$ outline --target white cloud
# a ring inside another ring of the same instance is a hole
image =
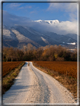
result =
[[[39,29],[44,29],[45,31],[49,31],[54,32],[58,34],[64,34],[62,35],[69,34],[77,34],[77,23],[75,20],[74,22],[66,21],[59,22],[58,20],[43,20],[45,21],[41,20],[37,20],[36,22],[40,24],[40,28],[38,25]],[[50,24],[50,22],[51,22],[51,23]]]
[[[53,11],[55,9],[63,9],[68,12],[75,12],[77,9],[77,3],[50,3],[50,4],[47,10],[52,10]]]
[[[48,8],[47,11],[52,11],[56,9],[60,9],[58,8],[62,9],[64,5],[61,3],[50,3]]]
[[[34,10],[30,12],[30,14],[37,13],[37,12],[38,11]]]
[[[63,21],[59,23],[58,22],[57,26],[52,26],[54,27],[54,31],[56,31],[56,33],[57,33],[60,34],[58,33],[63,34],[69,34],[67,33],[73,34],[71,33],[76,34],[77,34],[77,25],[76,21],[72,22],[68,21]],[[56,27],[57,27],[57,28],[56,29]]]
[[[15,8],[18,7],[22,5],[21,3],[13,3],[9,4],[10,9],[11,8]]]
[[[32,8],[32,6],[25,6],[25,8]]]
[[[50,3],[48,9],[47,7],[47,11],[51,11],[60,10],[65,12],[63,13],[68,13],[69,15],[69,20],[74,21],[72,20],[76,20],[77,16],[77,8],[78,4],[76,3]]]
[[[4,11],[3,12],[3,16],[4,14],[3,20],[4,18],[3,22],[5,22],[3,24],[7,26],[12,26],[16,24],[19,25],[31,27],[36,29],[40,31],[42,31],[42,30],[54,32],[58,34],[64,34],[62,35],[66,34],[70,34],[68,33],[73,34],[77,34],[77,21],[65,21],[59,22],[59,20],[41,20],[33,21],[27,18],[23,17],[15,16],[16,15],[11,15]]]
[[[33,7],[31,6],[23,6],[21,7],[17,8],[19,9],[31,9]]]
[[[33,21],[25,17],[21,17],[13,15],[10,14],[4,11],[3,12],[3,17],[4,15],[3,20],[3,24],[7,26],[12,26],[16,24],[19,25],[31,27],[36,29],[40,31],[42,31],[42,30],[54,32],[58,34],[64,34],[62,35],[66,34],[70,34],[68,33],[73,34],[77,34],[77,21],[63,21],[59,22],[59,20],[41,20]]]
[[[66,10],[69,12],[73,12],[77,11],[77,3],[68,3],[64,6],[66,6],[65,9]]]

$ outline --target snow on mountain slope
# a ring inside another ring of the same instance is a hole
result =
[[[12,32],[16,34],[16,36],[20,43],[21,42],[26,42],[26,40],[30,40],[28,38],[21,34],[16,30],[12,30]]]
[[[16,40],[16,35],[9,29],[3,29],[3,36],[4,34],[3,39],[9,39]]]
[[[3,35],[4,35],[9,38],[11,38],[11,34],[10,36],[11,32],[9,30],[5,29],[3,31]]]
[[[72,42],[74,43],[66,43],[72,45],[76,45],[76,42]]]
[[[15,47],[23,47],[25,44],[25,46],[29,43],[30,43],[34,46],[37,47],[49,45],[67,45],[67,44],[68,42],[69,44],[68,45],[71,45],[70,43],[71,43],[76,42],[76,40],[71,38],[71,37],[63,35],[59,35],[55,33],[51,32],[47,32],[41,33],[36,30],[35,30],[32,28],[27,27],[19,25],[11,27],[8,28],[7,26],[7,30],[4,26],[3,31],[3,40],[4,40],[3,44],[5,47],[7,43],[7,45],[12,45],[13,47],[14,43],[16,40]],[[13,46],[12,43],[11,42],[13,42]],[[77,44],[73,45],[76,46],[76,45]],[[62,43],[65,42],[64,44]],[[7,38],[7,42],[6,40]]]
[[[35,45],[39,45],[38,44],[27,37],[22,34],[18,31],[14,29],[12,29],[12,31],[16,36],[16,37],[20,43],[22,42],[27,43],[31,43]],[[27,35],[27,34],[26,33],[26,35]]]
[[[22,27],[17,26],[16,28],[16,26],[10,27],[9,28],[4,26],[3,31],[3,45],[7,47],[8,46],[9,47],[13,46],[11,47],[16,47],[23,48],[23,46],[25,46],[29,43],[36,47],[40,47],[40,45],[36,42],[34,40],[30,39],[31,37],[31,35],[29,39],[29,35],[26,31],[25,36],[23,32],[25,31],[23,30],[21,30],[21,29]],[[31,32],[30,30],[30,34],[33,36]],[[20,30],[22,31],[20,33]],[[23,28],[24,29],[24,26]],[[16,29],[17,28],[19,29]],[[27,29],[26,30],[27,32]],[[34,35],[35,35],[35,34],[34,33]],[[28,35],[28,36],[27,37],[27,35]]]
[[[59,23],[59,20],[35,20],[35,22],[44,23],[51,24],[55,24]]]
[[[41,37],[41,38],[44,42],[49,44],[49,43],[45,38]]]

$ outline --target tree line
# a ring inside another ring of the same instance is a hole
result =
[[[3,61],[77,61],[77,50],[76,50],[73,52],[64,47],[63,47],[59,45],[60,46],[54,45],[55,46],[51,45],[52,46],[47,45],[49,46],[42,47],[35,49],[37,48],[31,49],[22,48],[24,49],[12,48],[13,47],[8,48],[10,47],[3,47],[2,57]]]

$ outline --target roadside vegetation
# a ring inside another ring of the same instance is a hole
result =
[[[77,98],[77,62],[73,62],[69,61],[71,62],[65,61],[58,61],[60,62],[56,61],[33,61],[33,65],[35,66],[42,71],[50,75],[56,79],[57,80],[69,90],[73,95],[76,100]]]
[[[3,62],[3,68],[2,66],[3,70],[3,74],[2,87],[2,92],[3,94],[11,87],[14,82],[15,76],[16,78],[19,73],[21,68],[21,67],[26,63],[21,61],[17,61],[15,62]]]

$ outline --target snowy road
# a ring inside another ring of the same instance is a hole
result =
[[[22,68],[18,76],[15,80],[15,82],[10,89],[10,90],[7,91],[3,96],[3,103],[6,104],[21,103],[19,104],[24,103],[49,103],[47,104],[52,103],[74,103],[72,104],[76,103],[72,96],[70,92],[65,88],[56,80],[47,74],[39,70],[32,65],[32,62],[30,62],[29,67],[27,62],[26,61],[26,63]]]

